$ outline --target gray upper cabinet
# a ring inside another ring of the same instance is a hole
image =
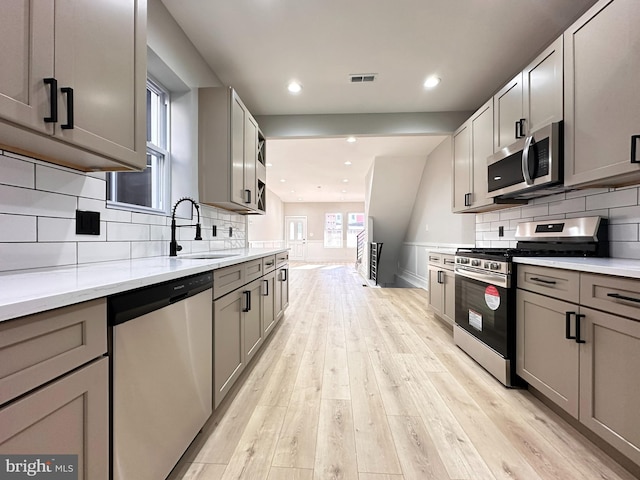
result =
[[[146,165],[146,0],[137,0],[120,4],[107,0],[87,2],[76,0],[57,0],[53,2],[40,2],[33,0],[9,0],[0,19],[0,38],[4,46],[0,55],[0,118],[6,121],[0,124],[0,143],[8,149],[48,161],[84,170],[116,170],[143,169]]]
[[[563,120],[563,38],[560,37],[535,58],[525,69],[496,93],[494,97],[495,115],[495,148],[496,152],[508,146],[517,140],[551,123]]]
[[[240,213],[264,213],[264,208],[259,208],[258,171],[259,173],[259,132],[257,123],[234,90],[226,87],[215,87],[199,89],[199,196],[200,202]],[[263,173],[262,183],[263,187],[267,184]]]
[[[640,162],[640,146],[640,91],[637,84],[640,73],[640,30],[637,25],[640,14],[640,3],[636,0],[602,0],[594,6],[565,32],[566,55],[565,60],[565,184],[571,186],[616,186],[640,182]]]
[[[494,199],[487,196],[488,191],[487,172],[487,157],[494,153],[494,100],[490,99],[466,122],[454,133],[453,186],[453,212],[475,213],[509,207],[515,204],[523,203],[515,200],[512,203],[497,203]]]

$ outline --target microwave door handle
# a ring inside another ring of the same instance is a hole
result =
[[[533,185],[534,182],[530,175],[529,162],[529,154],[530,148],[535,142],[532,135],[526,137],[525,143],[524,145],[522,157],[522,169],[523,177],[527,185]]]

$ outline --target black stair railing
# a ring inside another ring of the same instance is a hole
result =
[[[365,230],[361,230],[357,235],[357,255],[355,265],[356,270],[358,267],[362,262],[363,256],[364,256],[365,236]]]
[[[369,279],[373,280],[376,286],[378,284],[379,264],[383,243],[379,242],[370,242],[369,261]]]

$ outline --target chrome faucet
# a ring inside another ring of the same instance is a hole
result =
[[[192,198],[184,197],[177,201],[173,208],[172,214],[171,227],[170,256],[177,256],[177,252],[182,250],[182,246],[177,243],[176,236],[176,229],[179,227],[189,227],[196,226],[196,231],[194,240],[202,240],[200,219],[199,206]],[[195,208],[197,213],[197,223],[188,225],[176,225],[175,215],[177,206],[184,201],[190,201]]]

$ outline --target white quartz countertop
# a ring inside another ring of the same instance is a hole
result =
[[[577,258],[567,257],[514,257],[513,261],[520,264],[536,265],[585,272],[635,278],[640,278],[640,260],[615,258],[599,258],[581,257]]]
[[[166,256],[41,269],[33,269],[0,273],[0,322],[11,319],[102,297],[215,269],[275,254],[289,249],[238,249],[204,253],[228,254],[233,256],[217,259],[196,259],[185,256],[171,257]]]

